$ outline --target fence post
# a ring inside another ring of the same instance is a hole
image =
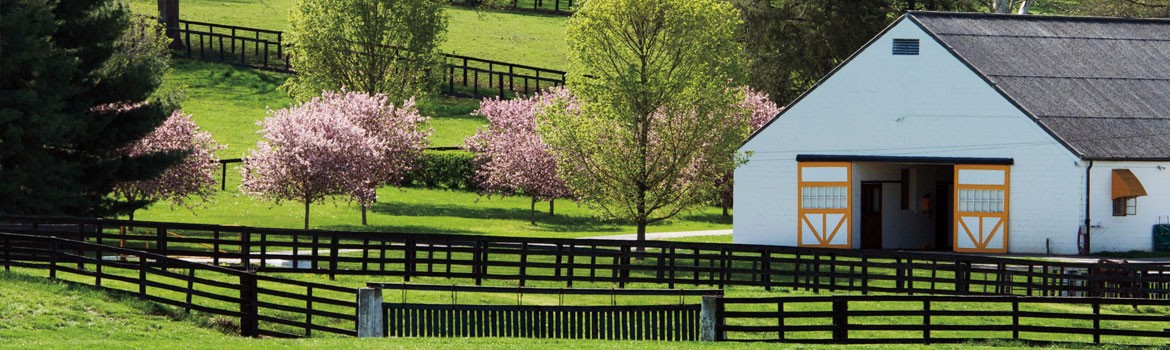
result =
[[[221,191],[226,191],[226,175],[227,163],[221,161]]]
[[[832,303],[832,313],[833,339],[838,342],[848,340],[848,301],[843,297],[834,297]]]
[[[250,239],[251,235],[249,230],[246,228],[242,228],[240,232],[240,253],[241,255],[240,262],[243,268],[246,270],[250,268],[250,248],[251,250]]]
[[[330,260],[329,271],[330,271],[329,275],[330,281],[335,280],[336,273],[338,269],[338,260],[340,252],[338,245],[339,245],[339,239],[337,233],[333,232],[331,235]],[[295,267],[295,259],[294,261],[294,269]]]
[[[383,325],[385,321],[384,319],[382,290],[379,288],[371,288],[365,287],[357,289],[357,318],[356,325],[357,337],[361,338],[378,337],[385,337]]]
[[[1101,344],[1101,321],[1100,302],[1100,298],[1094,297],[1092,302],[1093,318],[1093,340],[1095,344]]]
[[[241,315],[240,324],[240,330],[241,336],[250,337],[254,337],[258,336],[258,301],[257,280],[255,275],[250,273],[245,272],[240,275],[240,311]]]
[[[723,340],[718,331],[719,318],[722,314],[719,312],[721,297],[717,295],[704,295],[701,300],[700,321],[700,341],[713,342]]]

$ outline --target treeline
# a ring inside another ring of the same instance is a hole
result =
[[[744,24],[740,33],[748,58],[748,84],[773,96],[777,103],[784,105],[806,90],[906,11],[990,12],[1017,13],[1023,12],[1033,14],[1166,18],[1170,16],[1170,0],[886,0],[882,1],[836,0],[730,0],[740,11]]]

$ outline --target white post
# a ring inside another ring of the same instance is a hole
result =
[[[384,319],[382,291],[380,288],[359,288],[357,296],[357,335],[359,338],[374,337],[384,337],[383,329]]]
[[[702,296],[700,316],[700,340],[706,342],[713,342],[719,340],[716,330],[717,314],[718,302],[719,296]]]

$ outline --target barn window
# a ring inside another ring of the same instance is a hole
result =
[[[893,55],[919,55],[919,39],[893,39],[893,47],[892,51]]]
[[[1136,215],[1136,197],[1148,195],[1141,183],[1130,169],[1114,169],[1112,172],[1112,184],[1113,216],[1119,216]]]
[[[1136,197],[1125,197],[1121,198],[1113,199],[1113,216],[1119,216],[1136,215]]]

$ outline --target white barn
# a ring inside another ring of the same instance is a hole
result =
[[[742,243],[862,249],[918,249],[984,253],[1036,253],[1075,254],[1081,249],[1084,226],[1091,227],[1091,251],[1153,250],[1152,227],[1170,220],[1170,21],[1102,18],[911,12],[900,18],[794,102],[740,148],[751,156],[735,173],[734,242]]]

